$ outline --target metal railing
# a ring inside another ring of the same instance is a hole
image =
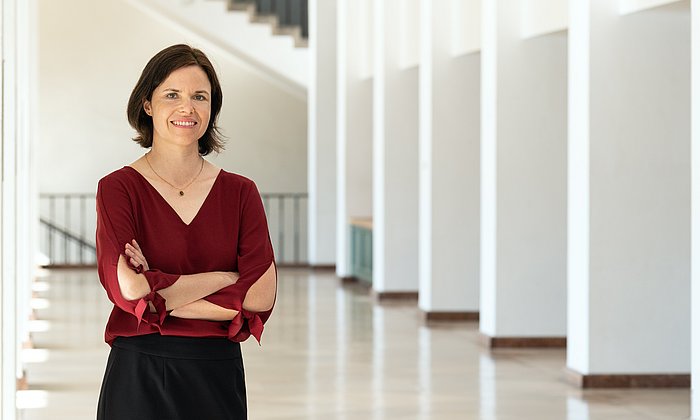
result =
[[[306,254],[307,246],[307,231],[308,197],[306,193],[267,193],[261,194],[267,217],[271,239],[276,255],[276,259],[279,265],[308,265],[308,259]]]
[[[40,250],[48,259],[47,267],[70,266],[94,266],[96,262],[95,240],[96,218],[94,194],[40,194]],[[261,193],[268,221],[270,236],[276,255],[278,266],[303,266],[308,264],[307,251],[307,207],[308,199],[306,193]]]
[[[40,194],[40,249],[48,258],[49,265],[56,266],[68,265],[72,266],[95,265],[96,259],[94,237],[96,222],[94,194]]]

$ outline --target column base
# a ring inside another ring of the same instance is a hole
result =
[[[316,271],[331,271],[329,270],[335,271],[336,269],[336,265],[334,264],[309,264],[308,267],[313,270]]]
[[[479,333],[479,340],[480,344],[488,348],[566,348],[567,341],[566,337],[492,337],[482,333]]]
[[[432,311],[431,311],[423,311],[424,320],[428,322],[433,321],[479,321],[479,311],[471,312],[466,311],[464,312]]]
[[[587,374],[585,375],[569,369],[565,370],[567,382],[582,389],[605,388],[690,388],[690,374]]]
[[[342,276],[344,277],[339,277],[341,283],[344,284],[352,284],[357,283],[359,282],[357,278],[352,276]]]
[[[81,269],[86,269],[93,270],[97,268],[97,263],[93,264],[59,264],[41,265],[40,267],[44,269],[54,269],[59,270],[68,269],[72,270]]]
[[[373,290],[372,294],[375,300],[381,302],[394,301],[418,301],[418,291],[389,291],[379,292]]]

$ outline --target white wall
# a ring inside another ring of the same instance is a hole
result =
[[[336,144],[337,130],[336,126],[337,62],[336,52],[337,14],[336,7],[337,0],[310,0],[309,4],[309,73],[308,96],[308,226],[309,230],[308,253],[308,260],[311,265],[334,265],[336,256],[336,185]]]
[[[307,189],[306,170],[306,102],[286,92],[230,55],[207,51],[202,40],[181,35],[173,28],[132,7],[126,0],[67,0],[63,1],[39,0],[39,142],[40,192],[93,192],[100,177],[136,159],[146,151],[130,140],[134,134],[126,119],[126,106],[130,93],[148,59],[167,45],[185,42],[204,49],[217,69],[224,93],[224,103],[218,123],[229,138],[225,152],[218,156],[211,155],[211,160],[227,170],[243,174],[254,179],[262,191],[303,192]]]
[[[480,117],[480,54],[468,54],[454,57],[451,48],[454,39],[453,32],[455,25],[446,24],[455,12],[453,3],[420,0],[421,30],[419,84],[419,308],[427,314],[443,312],[476,313],[479,307],[479,198],[480,172],[479,151]],[[473,45],[473,40],[464,44]],[[470,11],[477,8],[470,5]]]
[[[451,35],[450,48],[452,55],[457,56],[473,53],[478,53],[481,48],[481,21],[482,9],[481,0],[450,0],[450,19],[449,23]]]
[[[406,43],[419,44],[419,32],[416,21],[419,5],[418,0],[374,0],[375,43],[374,47],[373,126],[373,237],[373,290],[379,293],[418,290],[418,129],[418,66],[406,69],[401,68],[401,56]],[[410,25],[414,28],[409,34],[402,30]],[[395,11],[402,8],[402,13],[396,16]],[[404,63],[412,61],[407,58]]]
[[[373,81],[371,77],[372,69],[372,8],[369,0],[338,0],[337,7],[337,127],[337,183],[336,274],[341,277],[350,276],[349,251],[349,219],[355,217],[368,217],[372,215],[372,97]]]
[[[620,17],[614,5],[604,0],[589,0],[590,23],[580,27],[571,21],[571,57],[591,57],[581,62],[570,61],[570,86],[572,97],[570,117],[571,164],[577,162],[570,175],[569,224],[574,234],[569,244],[580,244],[570,249],[569,310],[570,324],[568,366],[583,374],[688,373],[690,366],[690,104],[690,25],[689,2],[682,2],[660,8]],[[589,48],[579,42],[587,31],[590,42]],[[590,117],[578,112],[581,106],[590,110]],[[579,71],[585,66],[590,70],[589,76]],[[579,92],[588,85],[588,92]]]
[[[484,21],[482,60],[484,79],[482,98],[493,107],[483,115],[482,156],[488,159],[490,170],[483,173],[482,202],[483,207],[482,220],[491,222],[482,224],[481,231],[483,244],[482,254],[492,267],[483,264],[481,282],[482,299],[480,330],[489,336],[514,337],[564,337],[566,333],[566,81],[567,72],[566,59],[567,38],[564,31],[523,40],[520,31],[524,11],[506,1],[491,0],[483,4],[484,11],[493,18]],[[486,72],[493,72],[487,79]]]
[[[591,369],[597,372],[651,372],[688,373],[690,360],[689,254],[690,232],[690,165],[690,21],[687,1],[624,17],[600,25],[591,35],[591,78],[597,83],[591,86],[591,137],[599,139],[591,144],[592,171],[591,176],[591,276],[597,280],[591,285],[592,306],[591,324],[595,326],[592,347],[600,350],[591,356]],[[618,310],[623,302],[634,302],[626,312]]]
[[[566,30],[568,26],[568,4],[567,0],[520,0],[521,19],[520,32],[523,38],[527,38],[558,31]]]
[[[637,12],[648,9],[661,6],[680,1],[678,0],[618,0],[619,4],[619,10],[620,14],[627,14]]]

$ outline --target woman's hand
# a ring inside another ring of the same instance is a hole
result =
[[[132,244],[125,244],[125,252],[128,257],[129,255],[129,261],[133,267],[137,267],[142,264],[144,271],[150,270],[146,259],[140,247],[135,239],[132,239]],[[152,302],[148,302],[150,312],[155,314],[156,309]]]
[[[143,271],[149,270],[149,266],[141,248],[134,238],[131,243],[125,245],[125,254],[129,257],[129,261],[134,267],[143,266]],[[236,284],[240,276],[238,272],[223,272],[222,274],[226,277],[228,285]],[[149,302],[149,308],[150,312],[157,312],[152,302]],[[227,319],[231,319],[230,314],[226,314]],[[220,313],[219,316],[223,316]],[[182,317],[188,317],[187,315]]]
[[[134,267],[138,267],[139,265],[143,265],[143,271],[148,271],[149,267],[146,259],[139,245],[134,238],[131,244],[125,244],[125,252],[128,257],[129,255],[129,261]]]

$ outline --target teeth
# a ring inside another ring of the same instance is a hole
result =
[[[195,125],[195,122],[191,121],[173,121],[173,124],[178,126],[182,126],[191,127]]]

